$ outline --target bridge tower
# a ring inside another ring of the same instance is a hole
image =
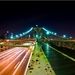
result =
[[[40,38],[43,38],[44,34],[42,27],[34,27],[31,33],[32,38],[38,38],[36,37]]]

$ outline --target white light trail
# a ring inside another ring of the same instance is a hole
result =
[[[19,47],[16,47],[11,49],[9,49],[0,53],[0,56],[2,56],[15,49],[15,48],[17,49]]]
[[[28,67],[32,54],[32,52],[31,52],[28,63],[27,64],[26,71],[25,69],[24,75],[26,75],[26,74]]]
[[[0,66],[4,64],[6,62],[13,58],[15,55],[20,53],[22,51],[18,51],[18,52],[5,61],[2,62],[1,61]]]
[[[15,68],[19,65],[20,61],[19,61],[14,68]]]
[[[28,69],[28,65],[29,65],[32,54],[32,52],[31,52],[28,63],[27,64],[26,71],[25,69],[24,75],[26,75]],[[34,45],[33,47],[31,46],[29,47],[33,49],[31,50],[34,50]]]
[[[30,51],[28,51],[21,61],[20,63],[12,75],[15,75],[21,65],[29,52]]]
[[[0,60],[1,59],[5,57],[14,52],[18,50],[19,49],[15,49],[11,51],[0,56]]]
[[[6,70],[9,66],[21,56],[25,51],[25,50],[19,54],[11,63],[0,72],[0,75]]]

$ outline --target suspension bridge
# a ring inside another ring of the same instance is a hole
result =
[[[29,30],[18,35],[13,35],[15,36],[11,35],[10,38],[11,39],[1,40],[0,41],[0,42],[4,42],[5,43],[0,43],[0,46],[17,46],[19,45],[20,46],[20,43],[22,48],[22,43],[25,43],[29,41],[37,41],[35,40],[43,42],[49,42],[55,45],[64,47],[69,48],[75,50],[75,40],[72,39],[72,37],[67,38],[66,35],[61,36],[59,35],[55,32],[50,31],[46,29],[43,27],[31,27]],[[27,46],[27,45],[26,44],[26,46]],[[18,44],[18,45],[17,45],[17,44]]]
[[[39,75],[75,75],[75,70],[74,72],[75,66],[75,40],[70,37],[66,37],[66,35],[61,36],[59,35],[55,32],[50,31],[43,27],[38,27],[39,26],[35,27],[31,27],[29,30],[18,35],[12,35],[11,34],[10,39],[6,39],[4,40],[0,39],[0,63],[1,61],[0,66],[0,75],[6,75],[4,74],[13,75],[36,75],[34,74]],[[10,67],[10,71],[9,73],[9,69]]]

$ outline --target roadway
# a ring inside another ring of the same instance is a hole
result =
[[[55,73],[56,73],[56,75],[75,75],[75,58],[74,57],[75,55],[74,54],[75,54],[74,52],[73,55],[67,51],[67,54],[63,54],[66,53],[65,51],[66,51],[66,48],[64,52],[63,50],[60,50],[60,48],[56,49],[50,46],[50,44],[46,43],[40,46],[42,46],[42,48],[48,60],[48,59]],[[69,54],[70,56],[68,56]],[[62,48],[61,48],[62,49]],[[71,52],[71,51],[70,52]],[[73,55],[74,55],[74,56]],[[71,57],[72,56],[72,57]]]
[[[32,54],[32,53],[28,48],[22,47],[16,47],[2,52],[0,52],[0,75],[25,75],[27,70],[28,64],[30,60],[30,58]],[[32,50],[32,48],[35,46],[30,46]]]

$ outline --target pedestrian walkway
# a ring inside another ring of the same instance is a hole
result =
[[[36,45],[33,52],[30,62],[28,68],[26,75],[56,75],[53,70],[45,55],[40,46],[39,47],[37,43]]]

